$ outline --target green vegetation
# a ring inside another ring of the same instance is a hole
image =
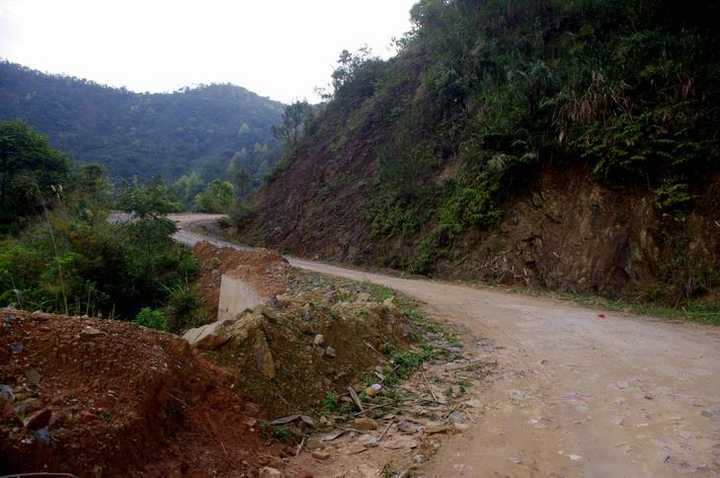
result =
[[[677,306],[671,306],[650,302],[642,298],[611,299],[589,294],[550,292],[521,288],[513,290],[526,294],[540,294],[566,300],[570,300],[579,304],[590,307],[596,307],[604,310],[630,313],[647,316],[677,320],[685,320],[712,325],[720,325],[720,305],[715,303],[691,300]]]
[[[708,231],[692,230],[691,212],[711,209],[697,200],[707,195],[708,181],[720,172],[720,35],[712,20],[720,15],[720,6],[712,2],[584,0],[421,0],[411,10],[413,29],[396,43],[398,56],[384,62],[365,49],[356,53],[342,51],[326,100],[303,128],[304,134],[286,155],[278,174],[292,170],[291,180],[307,181],[303,218],[291,224],[296,228],[308,223],[341,231],[360,231],[353,214],[344,213],[344,200],[362,195],[362,226],[371,233],[344,254],[358,260],[382,260],[382,265],[418,273],[433,273],[439,264],[448,265],[502,220],[512,221],[507,207],[536,187],[542,173],[568,172],[568,177],[594,182],[619,196],[654,197],[658,258],[649,265],[662,291],[647,298],[678,306],[720,286],[714,242],[710,240],[707,253],[687,247]],[[269,211],[243,209],[236,219],[241,228],[250,224],[249,238],[263,238],[269,242],[295,242],[286,220],[276,219],[282,193],[268,188]],[[294,161],[321,166],[321,172],[308,181],[307,168],[291,169]],[[318,211],[335,210],[333,222],[318,219]],[[371,251],[370,242],[388,245],[385,252]],[[325,250],[332,237],[316,245]]]
[[[322,407],[325,412],[330,413],[337,412],[340,408],[340,406],[337,393],[333,391],[328,391],[323,399],[322,403]]]
[[[49,137],[52,145],[69,154],[81,164],[100,163],[114,180],[138,177],[146,180],[158,176],[169,182],[182,177],[200,177],[203,184],[196,190],[190,191],[184,204],[191,207],[195,195],[212,179],[220,178],[234,181],[233,174],[242,168],[257,186],[263,177],[272,171],[280,157],[279,144],[272,135],[271,127],[280,121],[283,105],[233,85],[206,85],[191,89],[185,88],[170,94],[140,94],[103,86],[81,79],[44,74],[7,62],[0,62],[0,119],[24,119]]]
[[[552,0],[535,1],[421,0],[412,10],[413,30],[397,42],[398,57],[383,63],[365,49],[356,54],[343,52],[333,79],[333,92],[318,119],[306,128],[310,135],[305,145],[321,144],[330,136],[335,154],[344,155],[354,140],[371,131],[382,132],[373,146],[379,168],[373,194],[364,213],[376,240],[402,239],[415,246],[416,256],[400,258],[388,265],[422,273],[429,272],[467,231],[494,225],[504,215],[503,202],[532,182],[542,164],[586,167],[598,181],[616,187],[657,189],[659,210],[687,211],[692,203],[691,187],[709,171],[719,169],[718,114],[720,59],[720,37],[707,19],[718,13],[718,7],[706,2],[680,7],[669,1]]]
[[[208,185],[206,190],[198,194],[195,199],[195,211],[207,213],[228,213],[233,208],[235,201],[234,187],[230,182],[217,180],[213,180]]]
[[[31,129],[27,124],[19,121],[0,122],[0,234],[5,229],[18,225],[23,219],[41,212],[46,202],[51,200],[58,193],[57,186],[64,183],[69,172],[69,163],[67,157],[49,147],[47,139]]]
[[[59,153],[49,148],[44,139],[21,123],[3,124],[0,130],[18,132],[15,136],[4,134],[0,158],[6,159],[10,151],[15,164],[32,164],[35,169],[28,169],[22,174],[30,181],[42,174],[42,165],[60,158],[67,169],[40,184],[19,214],[25,214],[22,224],[18,222],[18,216],[3,216],[0,227],[11,232],[0,237],[0,306],[14,305],[23,309],[137,320],[149,327],[179,331],[191,325],[197,314],[198,303],[188,285],[198,268],[190,251],[172,240],[176,225],[163,216],[177,207],[167,187],[158,182],[148,184],[128,183],[119,188],[116,201],[112,203],[112,193],[101,169],[95,166],[74,167]],[[107,221],[110,205],[124,209],[131,221]],[[10,187],[6,196],[7,203],[20,205],[14,195],[18,189]]]
[[[133,321],[134,324],[149,328],[162,331],[166,331],[169,329],[168,322],[162,311],[153,309],[146,307],[141,310]]]

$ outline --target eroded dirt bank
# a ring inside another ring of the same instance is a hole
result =
[[[491,476],[622,476],[629,477],[720,476],[720,363],[720,332],[716,328],[626,315],[608,314],[548,299],[527,297],[492,290],[468,288],[431,281],[404,279],[356,271],[293,258],[290,264],[305,269],[385,285],[423,300],[434,317],[467,327],[475,335],[489,338],[476,344],[479,351],[498,357],[501,372],[494,378],[495,384],[476,399],[483,401],[483,411],[467,434],[449,439],[434,460],[417,471],[420,476],[435,477],[460,476],[474,477]],[[179,236],[190,244],[205,238],[186,229]],[[184,217],[185,223],[213,218]]]

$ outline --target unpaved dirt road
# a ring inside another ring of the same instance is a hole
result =
[[[499,360],[500,374],[475,398],[484,404],[483,412],[468,432],[448,439],[433,460],[418,470],[419,477],[633,477],[720,476],[720,329],[710,327],[595,311],[564,302],[423,280],[410,280],[342,268],[290,257],[291,264],[299,268],[359,280],[365,280],[391,287],[425,302],[430,313],[441,320],[450,321],[485,340],[470,345]],[[208,238],[183,229],[177,239],[189,244]],[[182,216],[182,225],[215,219],[201,216]],[[212,240],[221,245],[236,247],[223,241]]]

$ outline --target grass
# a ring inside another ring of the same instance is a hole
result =
[[[267,439],[271,438],[283,443],[289,443],[293,441],[294,437],[293,433],[286,426],[282,425],[273,425],[269,422],[263,420],[260,424],[260,433],[263,438]]]
[[[720,326],[720,304],[704,303],[696,301],[689,301],[684,306],[675,307],[654,303],[642,302],[638,300],[626,299],[612,299],[590,294],[522,288],[512,288],[512,292],[536,296],[546,296],[563,300],[568,300],[587,307],[603,309],[609,311],[631,313],[646,316],[675,320],[683,320],[716,326]]]
[[[337,412],[340,408],[338,401],[338,394],[334,391],[328,391],[323,399],[322,403],[323,409],[326,413],[332,413]]]

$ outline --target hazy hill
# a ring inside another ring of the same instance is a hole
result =
[[[0,119],[22,118],[49,137],[53,146],[66,152],[79,162],[104,164],[112,177],[148,177],[158,175],[171,180],[195,169],[206,177],[219,177],[224,173],[232,157],[238,152],[242,165],[253,175],[260,175],[272,169],[277,157],[277,144],[271,133],[271,126],[278,122],[283,110],[283,104],[259,96],[243,88],[231,85],[213,85],[183,90],[170,94],[140,94],[121,89],[112,88],[76,78],[45,74],[9,62],[0,62]]]
[[[334,96],[307,126],[304,138],[238,221],[243,239],[311,256],[385,266],[417,272],[671,301],[698,298],[720,286],[720,135],[720,37],[712,19],[720,14],[715,2],[576,0],[421,0],[411,11],[415,29],[399,42],[400,53],[388,62],[361,55],[344,55],[333,77]]]

